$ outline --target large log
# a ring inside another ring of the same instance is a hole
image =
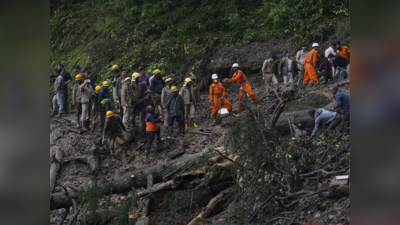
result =
[[[204,218],[208,216],[218,204],[224,200],[225,200],[226,196],[233,190],[233,186],[229,188],[224,190],[220,192],[217,196],[210,200],[210,201],[206,207],[202,209],[202,211],[194,218],[187,224],[189,225],[194,225],[198,223]]]
[[[164,164],[161,164],[127,173],[123,175],[115,177],[110,180],[102,180],[98,182],[98,190],[101,194],[106,195],[121,193],[125,193],[131,191],[133,186],[135,188],[140,188],[147,187],[147,175],[152,174],[154,178],[154,183],[162,182],[164,174],[174,169],[179,168],[194,168],[202,166],[207,163],[207,159],[216,155],[216,152],[206,152],[191,155],[186,157],[170,161]],[[72,190],[73,191],[69,191],[68,196],[65,192],[61,192],[55,193],[50,195],[50,210],[52,210],[69,207],[72,205],[71,198],[76,198],[78,193]]]
[[[288,122],[288,120],[289,119],[289,120],[291,124],[295,124],[297,126],[301,129],[314,127],[315,123],[315,122],[308,114],[308,110],[301,110],[299,111],[290,112],[286,113],[282,113],[285,114],[288,118],[287,120],[287,118],[283,115],[281,115],[275,125],[276,128],[280,131],[289,133],[290,131],[290,126]],[[328,110],[332,110],[330,109],[337,103],[333,102],[332,102],[321,108]]]

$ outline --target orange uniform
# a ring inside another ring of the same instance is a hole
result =
[[[230,111],[231,109],[232,111],[232,106],[230,102],[226,99],[224,97],[225,97],[225,89],[222,83],[218,82],[210,85],[209,94],[209,98],[211,102],[214,102],[214,105],[212,109],[212,114],[214,117],[217,113],[220,107],[220,98],[224,98],[223,100],[222,103],[222,107],[225,108]]]
[[[235,82],[240,83],[239,98],[239,109],[244,109],[243,105],[242,104],[242,94],[241,89],[244,89],[245,91],[253,101],[256,101],[257,99],[256,95],[253,92],[251,88],[250,84],[247,80],[247,78],[244,73],[240,70],[239,69],[232,75],[234,76],[230,79],[230,83],[234,83]]]
[[[303,82],[306,86],[309,82],[309,78],[310,79],[312,84],[315,84],[318,80],[316,71],[317,65],[317,51],[314,49],[313,49],[309,52],[308,52],[306,57],[303,63],[304,63],[305,72],[304,75]]]
[[[337,55],[338,54],[346,58],[349,58],[350,56],[350,49],[346,46],[342,46],[340,51],[338,48],[336,51]]]

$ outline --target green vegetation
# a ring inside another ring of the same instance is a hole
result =
[[[311,94],[306,96],[298,100],[289,101],[285,106],[284,111],[285,112],[289,112],[303,110],[314,108],[319,108],[324,106],[328,104],[330,101],[327,97],[313,93]]]
[[[95,83],[99,83],[111,74],[110,68],[114,64],[129,70],[129,74],[136,70],[139,65],[146,65],[149,72],[156,68],[160,68],[165,76],[173,71],[179,77],[189,70],[197,71],[200,64],[205,47],[223,44],[238,44],[254,40],[264,39],[270,36],[289,35],[293,36],[295,46],[302,42],[327,42],[338,39],[349,45],[348,1],[340,0],[325,1],[319,0],[226,0],[219,1],[177,0],[151,0],[147,1],[137,0],[51,0],[50,5],[50,67],[55,68],[58,63],[64,63],[73,76],[72,66],[76,64],[82,67],[91,65],[93,74],[98,77]]]

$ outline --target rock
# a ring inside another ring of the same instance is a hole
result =
[[[321,215],[320,213],[316,213],[314,217],[314,218],[318,218],[322,216]]]

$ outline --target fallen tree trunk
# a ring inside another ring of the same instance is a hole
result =
[[[233,180],[232,179],[232,175],[229,170],[224,169],[206,173],[206,168],[190,172],[184,174],[166,182],[161,183],[157,184],[152,187],[142,191],[138,192],[137,196],[142,197],[162,191],[175,190],[191,189],[195,190],[209,186]]]
[[[101,194],[106,195],[114,194],[119,193],[125,193],[131,191],[132,187],[137,188],[147,187],[147,175],[152,174],[154,178],[154,182],[157,183],[162,182],[164,174],[174,169],[178,168],[182,168],[190,166],[191,168],[206,164],[208,158],[215,156],[218,153],[212,152],[207,152],[205,153],[201,153],[195,154],[182,158],[170,161],[164,164],[161,164],[127,173],[123,175],[115,177],[110,180],[102,180],[97,183],[98,190]],[[68,196],[65,192],[61,192],[55,193],[50,195],[50,210],[52,210],[69,207],[72,205],[71,198],[76,198],[78,193],[76,191],[68,192]]]
[[[202,211],[194,218],[187,224],[189,225],[194,225],[198,223],[204,218],[208,216],[218,204],[224,200],[225,200],[225,197],[232,191],[233,187],[231,187],[229,188],[224,190],[219,193],[216,197],[212,198],[206,207],[202,209]]]
[[[310,128],[314,127],[315,123],[315,122],[308,114],[308,110],[299,110],[301,111],[296,111],[292,112],[284,113],[288,118],[291,124],[295,124],[297,126],[302,129],[306,128]],[[288,122],[287,118],[281,116],[276,123],[275,126],[279,131],[290,133],[290,125]],[[333,102],[332,102],[321,108],[328,110],[331,110],[334,105],[337,103]]]

